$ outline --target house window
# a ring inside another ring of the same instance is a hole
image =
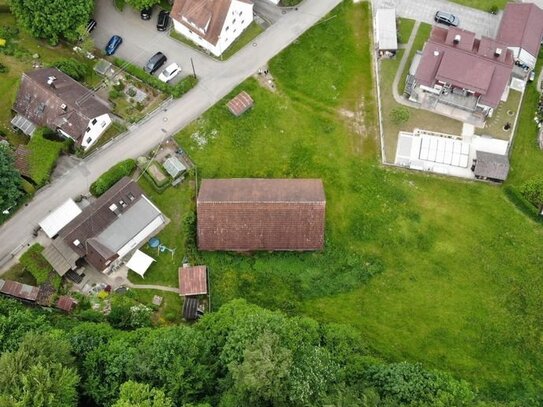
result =
[[[239,15],[240,17],[243,13],[241,10],[239,13]]]
[[[91,123],[93,124],[91,125],[95,125],[97,123],[97,119],[93,119]]]
[[[236,21],[235,17],[232,22],[234,25]]]
[[[229,30],[229,26],[228,26],[225,28],[225,32]]]
[[[91,130],[90,127],[87,127],[86,132],[89,132]]]
[[[106,125],[106,121],[102,121],[101,123],[101,127],[104,128]]]
[[[86,142],[87,144],[92,142],[92,137],[88,137],[90,138],[87,138]]]
[[[241,22],[242,26],[244,24],[244,20],[242,20]]]
[[[234,33],[238,30],[236,29],[234,29],[233,32]]]
[[[199,40],[202,40],[202,37],[198,36]]]

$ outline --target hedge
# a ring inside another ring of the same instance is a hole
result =
[[[531,203],[514,187],[510,186],[506,186],[504,189],[506,195],[511,202],[522,212],[535,221],[539,223],[543,223],[543,217],[539,213],[538,209]]]
[[[161,81],[156,77],[147,73],[143,69],[131,64],[130,63],[119,58],[114,58],[114,64],[133,76],[139,79],[150,86],[165,93],[170,95],[174,98],[179,98],[193,88],[197,83],[197,78],[191,75],[182,79],[177,85],[170,85]]]
[[[130,176],[136,168],[136,161],[132,159],[129,159],[122,161],[112,167],[92,183],[90,187],[90,192],[93,196],[98,197],[100,196],[110,188],[122,178],[125,176]]]
[[[28,160],[30,176],[37,186],[40,187],[47,183],[56,164],[56,162],[62,151],[67,149],[68,143],[50,140],[45,137],[45,132],[50,130],[41,128],[35,132],[27,145],[27,149],[31,151]]]
[[[24,266],[26,270],[30,272],[36,281],[37,285],[40,285],[46,282],[49,278],[50,273],[53,273],[54,271],[52,267],[42,255],[41,253],[45,248],[39,244],[33,244],[20,258],[20,263]]]

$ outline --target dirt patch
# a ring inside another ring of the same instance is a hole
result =
[[[159,169],[156,163],[154,163],[149,166],[147,170],[154,180],[156,181],[157,185],[162,185],[167,179],[163,172]]]
[[[359,136],[361,142],[367,137],[368,133],[365,121],[364,103],[364,99],[362,98],[356,103],[356,107],[355,111],[350,110],[343,108],[339,109],[338,112],[345,119],[348,124],[350,129]]]
[[[257,72],[253,77],[258,81],[261,86],[273,92],[277,91],[276,90],[275,80],[273,76],[271,74],[268,67],[264,65],[264,67],[259,68]]]

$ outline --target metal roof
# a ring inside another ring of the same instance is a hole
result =
[[[11,120],[11,124],[16,127],[20,129],[23,133],[29,136],[31,136],[37,128],[37,126],[32,122],[23,116],[19,114],[18,114]]]
[[[44,231],[48,237],[52,238],[59,233],[59,231],[76,217],[82,212],[81,208],[71,199],[69,199],[52,212],[44,219],[38,224]]]
[[[195,266],[193,267],[183,267],[179,268],[179,288],[181,296],[186,296],[207,294],[208,290],[207,283],[207,266]]]
[[[173,156],[169,158],[163,163],[164,170],[165,169],[172,178],[175,178],[183,172],[186,171],[186,168],[177,157]]]
[[[395,9],[378,9],[376,13],[376,27],[379,50],[387,50],[394,51],[398,49],[397,37],[397,33]]]
[[[477,151],[476,154],[477,159],[474,171],[475,177],[484,178],[501,181],[504,181],[507,177],[509,169],[509,163],[507,155],[501,155],[479,151]]]
[[[248,93],[244,91],[240,92],[240,93],[227,103],[227,105],[232,114],[236,116],[240,116],[242,114],[254,105],[254,101]]]

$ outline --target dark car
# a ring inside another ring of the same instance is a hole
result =
[[[165,31],[168,27],[170,19],[169,14],[170,13],[164,10],[161,10],[158,16],[157,25],[157,30],[160,31]]]
[[[115,36],[112,36],[107,45],[105,49],[106,55],[112,55],[116,52],[117,48],[121,45],[122,41],[123,41],[121,37],[117,35],[113,35]]]
[[[459,24],[459,18],[454,15],[450,13],[446,12],[438,11],[435,15],[434,19],[437,23],[441,23],[446,25],[451,26],[457,27]]]
[[[86,32],[90,33],[91,32],[94,30],[97,24],[97,23],[94,19],[90,19],[86,27]]]
[[[152,11],[153,9],[152,7],[148,7],[143,9],[142,9],[140,14],[142,20],[150,20],[152,15]]]
[[[151,57],[147,63],[144,68],[144,71],[150,74],[152,74],[156,71],[167,61],[167,57],[161,52],[157,52],[156,54]]]

